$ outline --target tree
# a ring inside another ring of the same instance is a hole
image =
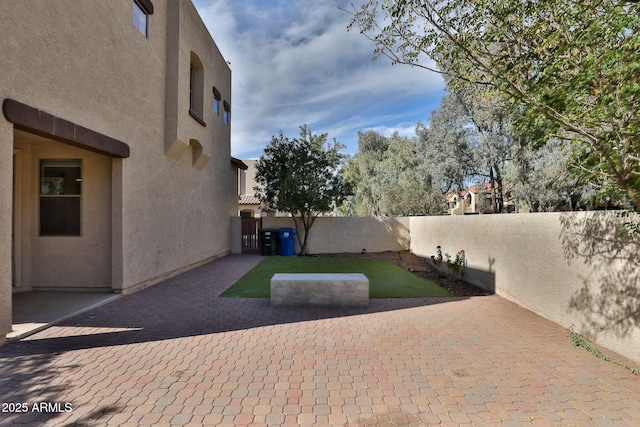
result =
[[[397,133],[389,138],[390,142],[381,162],[377,166],[377,172],[381,182],[381,207],[383,215],[393,215],[412,216],[442,213],[443,209],[442,193],[436,189],[433,189],[431,177],[425,169],[419,168],[421,161],[417,151],[417,142],[415,138],[400,137]]]
[[[351,213],[363,216],[407,215],[422,215],[441,212],[442,194],[439,190],[432,187],[431,177],[420,167],[422,160],[418,153],[416,140],[400,136],[396,133],[389,138],[370,130],[366,132],[359,132],[359,150],[349,161],[344,174],[354,189],[354,197],[350,204]]]
[[[502,94],[515,115],[519,128],[525,131],[534,145],[541,146],[554,136],[573,142],[573,172],[584,180],[596,184],[602,192],[617,200],[626,195],[638,211],[640,203],[640,2],[628,0],[387,0],[381,2],[371,0],[359,9],[353,8],[351,25],[375,43],[375,57],[387,56],[395,63],[413,65],[448,75],[457,89],[477,85],[489,86]],[[383,20],[378,18],[379,8],[384,12]],[[438,65],[432,65],[425,57],[435,60]]]
[[[377,170],[389,146],[389,140],[374,131],[370,130],[366,132],[358,131],[358,152],[350,158],[344,170],[344,177],[351,185],[354,193],[351,201],[349,201],[352,206],[350,213],[361,216],[377,216],[382,215],[381,198],[382,190]]]
[[[299,137],[291,140],[280,131],[278,136],[273,136],[271,142],[256,163],[256,182],[261,185],[254,187],[257,197],[271,208],[281,211],[291,213],[296,227],[296,233],[301,250],[299,255],[307,255],[308,240],[311,229],[318,215],[333,210],[350,192],[350,186],[344,182],[341,173],[342,164],[346,156],[339,151],[345,147],[334,139],[333,143],[327,143],[327,134],[313,134],[307,126],[303,124]],[[303,237],[299,231],[300,223],[303,227]]]
[[[452,93],[442,98],[440,108],[432,113],[429,127],[419,123],[416,128],[423,157],[423,168],[428,170],[436,184],[441,186],[443,192],[464,188],[464,183],[472,180],[490,183],[492,207],[493,212],[502,212],[504,206],[503,199],[503,179],[504,169],[511,158],[511,154],[518,141],[517,135],[513,131],[509,118],[501,104],[496,101],[493,93],[482,88],[470,88],[458,93]]]
[[[481,87],[472,87],[462,93],[459,97],[473,125],[473,130],[470,143],[472,160],[472,175],[482,178],[490,183],[492,211],[496,213],[502,212],[504,207],[503,182],[504,168],[511,159],[511,155],[518,141],[518,137],[512,128],[510,118],[493,92]]]
[[[582,183],[578,178],[571,176],[567,168],[572,152],[569,144],[558,139],[552,139],[545,146],[535,150],[523,144],[515,155],[515,159],[506,167],[505,180],[519,205],[533,212],[566,211],[585,208],[589,206],[585,201],[591,199],[594,195],[594,190],[589,184]]]
[[[463,106],[455,96],[447,95],[442,98],[439,110],[432,111],[428,127],[420,122],[416,127],[416,133],[418,137],[420,166],[425,172],[431,175],[434,186],[438,187],[443,194],[453,190],[458,190],[464,188],[466,177],[470,175],[472,158],[469,152],[469,134],[470,130],[468,126],[469,119]]]

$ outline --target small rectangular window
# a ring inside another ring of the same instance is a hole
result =
[[[80,159],[51,159],[49,160],[41,160],[40,169],[40,236],[50,235],[81,236],[81,221],[80,217],[81,205],[81,188],[82,180]]]
[[[230,114],[230,105],[226,102],[228,101],[223,101],[224,115],[224,123],[228,125],[229,124]]]
[[[221,93],[214,87],[213,88],[213,92],[214,96],[213,103],[213,108],[214,114],[219,115],[219,110],[221,97]]]
[[[195,102],[194,98],[195,98],[194,88],[195,82],[195,69],[193,65],[191,63],[190,68],[190,95],[189,108],[191,111],[195,111]]]
[[[133,25],[147,38],[147,33],[148,15],[140,5],[134,0],[133,3]]]

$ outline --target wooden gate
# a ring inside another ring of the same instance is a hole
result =
[[[261,218],[241,218],[242,226],[242,254],[261,254],[260,247],[259,231],[261,227]]]

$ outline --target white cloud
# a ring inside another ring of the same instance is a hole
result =
[[[405,137],[411,138],[416,137],[415,126],[416,128],[416,123],[400,123],[396,126],[392,127],[382,126],[378,126],[366,129],[367,130],[372,130],[375,132],[384,136],[389,137],[396,133],[400,136]]]
[[[222,53],[231,64],[233,82],[232,107],[232,153],[236,157],[256,156],[281,128],[290,137],[298,136],[298,126],[307,123],[314,132],[325,132],[350,146],[351,151],[357,150],[357,131],[367,129],[397,129],[401,135],[408,135],[417,120],[428,120],[429,111],[422,111],[432,98],[438,104],[443,85],[441,77],[409,66],[392,66],[386,60],[371,62],[374,45],[356,32],[346,32],[349,15],[337,8],[349,4],[348,0],[318,2],[246,0],[232,2],[224,0],[196,0],[195,5]]]

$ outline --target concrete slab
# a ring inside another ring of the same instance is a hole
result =
[[[120,297],[121,295],[112,293],[100,292],[45,291],[32,291],[13,294],[13,302],[12,331],[7,336],[7,341],[18,339],[35,333],[68,318],[82,313]]]
[[[333,307],[369,307],[369,279],[361,273],[278,273],[271,278],[271,306],[302,306],[307,305]]]

